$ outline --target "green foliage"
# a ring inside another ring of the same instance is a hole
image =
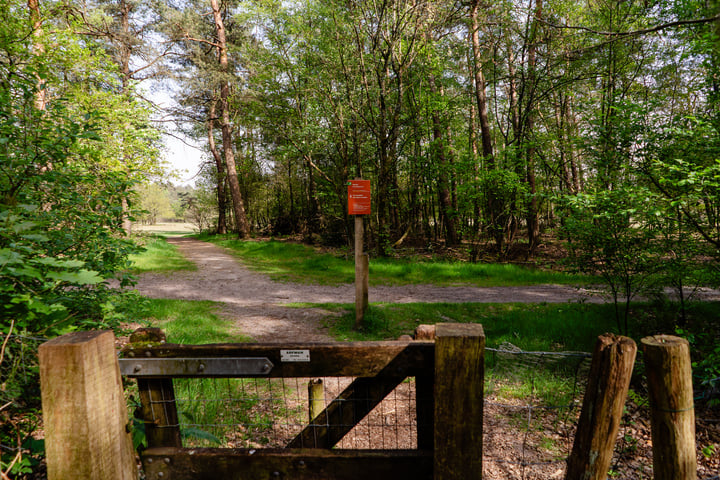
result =
[[[198,232],[208,232],[213,230],[217,223],[218,212],[217,199],[217,194],[210,185],[205,189],[202,186],[193,192],[181,195],[181,200],[186,219],[195,226]]]
[[[40,404],[36,350],[40,340],[78,329],[113,328],[122,320],[113,306],[116,298],[106,282],[117,277],[122,285],[129,285],[133,278],[123,272],[128,268],[128,255],[138,250],[132,241],[124,237],[121,226],[124,218],[132,215],[132,199],[129,193],[140,172],[147,172],[156,160],[151,147],[158,133],[148,125],[148,110],[113,90],[117,84],[104,54],[88,37],[80,39],[57,19],[43,19],[43,29],[35,32],[28,22],[27,4],[13,0],[0,3],[0,141],[0,336],[1,412],[0,437],[3,474],[19,453],[11,472],[20,477],[32,469],[42,451],[30,434],[37,424],[34,413]]]
[[[54,336],[68,327],[66,323],[71,313],[69,305],[63,299],[76,298],[83,289],[100,283],[103,279],[97,272],[84,269],[85,263],[78,260],[62,259],[48,255],[49,236],[44,233],[39,224],[27,219],[37,213],[34,207],[20,205],[14,212],[8,210],[0,211],[0,295],[0,317],[3,327],[3,333],[10,334],[12,323],[16,331],[31,332],[36,335]]]
[[[569,260],[579,270],[587,274],[600,276],[611,293],[615,306],[615,314],[618,330],[627,334],[630,301],[639,293],[646,293],[661,265],[658,261],[657,238],[658,232],[653,223],[663,212],[655,209],[648,210],[647,205],[656,205],[656,198],[650,191],[640,188],[625,188],[617,190],[605,190],[590,194],[581,194],[566,197],[565,214],[563,229],[568,238]]]
[[[528,200],[528,189],[515,172],[503,169],[498,169],[478,173],[473,180],[467,182],[459,188],[460,197],[466,208],[471,208],[476,204],[481,207],[485,224],[485,231],[495,242],[500,257],[504,256],[508,247],[512,244],[518,232],[517,224],[526,212]]]
[[[715,321],[704,324],[697,324],[688,329],[677,328],[675,334],[687,339],[690,344],[692,354],[692,364],[695,389],[703,392],[703,397],[712,404],[720,404],[720,335],[718,331],[719,323]]]
[[[171,218],[174,216],[174,212],[167,189],[160,185],[153,183],[141,185],[136,189],[140,200],[139,202],[142,212],[139,216],[139,220],[143,223],[153,225],[159,220]]]

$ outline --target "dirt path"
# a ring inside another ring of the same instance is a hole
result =
[[[320,309],[291,308],[283,305],[291,303],[354,303],[354,285],[326,286],[274,282],[265,275],[251,271],[225,250],[212,244],[189,238],[176,237],[166,239],[176,246],[183,255],[199,267],[196,271],[141,275],[136,287],[140,293],[149,297],[194,300],[210,300],[224,304],[223,314],[235,322],[239,331],[259,341],[286,341],[290,340],[319,341],[330,339],[321,324],[321,318],[329,313]],[[438,287],[429,285],[392,286],[370,287],[369,302],[409,303],[414,302],[520,302],[527,303],[540,302],[559,303],[573,301],[602,302],[603,298],[591,292],[567,286],[553,285],[485,288],[467,287]]]

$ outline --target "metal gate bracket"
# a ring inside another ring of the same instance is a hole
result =
[[[232,358],[145,358],[141,359],[135,358],[119,359],[121,374],[130,377],[154,377],[161,376],[184,377],[234,377],[264,375],[269,374],[274,365],[268,358],[230,357]]]

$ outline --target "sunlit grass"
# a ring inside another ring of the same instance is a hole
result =
[[[412,334],[417,325],[443,323],[481,323],[485,331],[487,346],[492,347],[508,342],[526,351],[547,351],[570,350],[591,351],[597,336],[616,329],[611,305],[569,303],[565,304],[473,303],[410,303],[406,304],[371,304],[365,319],[365,327],[359,330],[354,329],[354,304],[339,305],[335,304],[324,304],[320,307],[340,314],[327,317],[325,321],[331,335],[342,340],[354,341],[395,339],[404,334]]]
[[[240,334],[234,327],[232,321],[223,318],[218,314],[219,304],[209,301],[197,301],[166,299],[145,299],[142,315],[142,321],[153,327],[161,328],[165,332],[168,343],[189,344],[202,344],[252,341],[249,337]]]
[[[179,252],[177,247],[167,242],[164,238],[152,236],[143,239],[144,246],[145,250],[139,254],[131,255],[132,269],[132,273],[157,272],[169,272],[183,270],[197,270],[196,265],[183,257]]]
[[[482,287],[534,285],[543,284],[581,284],[590,282],[587,277],[509,264],[493,264],[441,261],[414,256],[410,258],[371,258],[369,279],[370,285],[431,284],[440,286],[471,285]],[[355,278],[355,268],[353,255],[337,255],[321,252],[302,244],[272,240],[268,241],[243,241],[230,236],[203,236],[203,240],[212,242],[229,249],[251,268],[269,275],[275,280],[328,285],[353,283]]]

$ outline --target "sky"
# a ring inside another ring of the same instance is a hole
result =
[[[166,149],[164,156],[169,168],[177,172],[179,178],[172,178],[172,183],[179,185],[193,185],[201,164],[204,160],[203,155],[204,154],[200,147],[190,139],[179,132],[173,130],[172,135],[163,135],[163,139]],[[175,137],[181,137],[182,139]]]
[[[171,122],[166,125],[170,132],[162,137],[165,146],[164,159],[169,170],[176,173],[175,178],[171,178],[172,183],[178,185],[193,185],[201,165],[204,160],[205,148],[175,128]],[[143,93],[161,112],[168,111],[177,105],[172,97],[174,85],[165,81],[161,84],[143,85]]]

